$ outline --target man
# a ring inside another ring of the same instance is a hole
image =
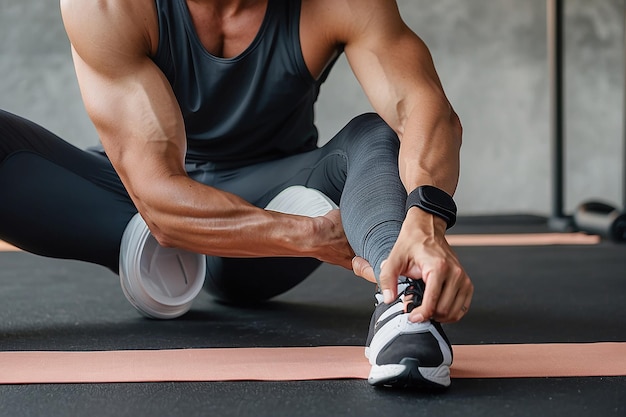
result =
[[[474,287],[444,238],[445,230],[454,223],[456,211],[452,197],[458,180],[461,124],[444,94],[426,45],[402,22],[395,2],[387,0],[61,0],[62,12],[85,105],[100,135],[104,152],[82,152],[19,117],[4,114],[0,120],[0,191],[14,195],[27,186],[30,190],[0,210],[0,237],[31,252],[97,262],[117,272],[121,237],[137,210],[160,245],[207,255],[207,288],[215,297],[231,302],[265,299],[285,291],[305,278],[322,261],[345,267],[380,286],[366,350],[372,366],[369,382],[374,385],[446,387],[450,384],[451,347],[438,322],[458,321],[468,310]],[[337,58],[343,52],[377,113],[358,116],[321,149],[316,147],[317,133],[313,123],[313,108],[320,86]],[[341,207],[322,216],[309,217],[262,209],[281,192],[301,184]],[[17,186],[6,178],[23,178],[25,171],[38,173],[36,180]],[[43,218],[31,206],[43,207],[53,218]],[[44,236],[63,236],[54,245]]]

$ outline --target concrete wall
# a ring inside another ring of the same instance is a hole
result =
[[[97,143],[97,135],[83,107],[75,76],[67,37],[62,24],[58,0],[0,0],[0,108],[13,112],[37,122],[70,142],[82,147]]]
[[[550,163],[545,0],[398,0],[406,21],[429,45],[448,95],[463,121],[465,132],[462,156],[462,175],[457,195],[462,214],[521,213],[548,214],[550,209]],[[623,0],[566,0],[567,183],[566,208],[571,211],[582,199],[601,198],[616,203],[621,202],[622,108],[622,47]],[[32,119],[80,147],[96,143],[96,134],[83,109],[72,66],[68,42],[61,23],[57,0],[0,0],[0,107]],[[343,58],[323,89],[318,106],[318,121],[323,142],[354,115],[371,109]]]

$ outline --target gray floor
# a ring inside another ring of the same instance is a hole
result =
[[[116,276],[102,268],[78,262],[46,259],[25,253],[0,253],[0,302],[0,350],[84,350],[275,346],[363,345],[372,307],[372,285],[339,268],[324,266],[300,286],[272,302],[242,309],[216,304],[203,293],[189,314],[175,321],[154,321],[141,318],[123,299]],[[457,379],[449,390],[442,394],[370,388],[364,380],[325,381],[44,385],[0,386],[0,416],[201,416],[212,415],[245,416],[374,416],[385,415],[474,416],[566,416],[626,415],[626,378],[536,378],[532,379]],[[463,322],[446,327],[453,344],[626,341],[626,246],[604,242],[597,246],[513,247],[456,248],[459,255],[475,283],[476,292],[472,310]],[[461,232],[490,229],[468,221],[458,227]],[[521,222],[506,227],[500,223],[494,230],[518,230]],[[527,230],[538,231],[542,225],[527,224]]]

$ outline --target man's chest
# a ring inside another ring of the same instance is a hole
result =
[[[191,20],[200,41],[208,53],[221,58],[233,58],[239,56],[253,43],[261,28],[268,12],[268,0],[250,1],[248,6],[239,10],[229,12],[217,9],[209,4],[187,1]],[[299,18],[299,38],[303,57],[310,74],[317,79],[332,60],[337,56],[339,48],[326,36],[327,32],[323,26],[320,27],[315,1],[302,0],[301,12]]]

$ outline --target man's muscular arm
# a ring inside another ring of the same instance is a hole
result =
[[[332,22],[338,40],[345,45],[345,52],[352,68],[374,108],[398,134],[401,141],[399,160],[400,176],[408,193],[420,185],[434,185],[453,195],[459,177],[459,154],[462,130],[459,119],[446,98],[427,47],[402,21],[395,0],[343,0],[336,3],[335,15],[325,17]],[[427,285],[422,306],[413,310],[411,318],[417,322],[433,317],[441,321],[455,321],[461,318],[471,301],[473,290],[471,282],[444,238],[446,222],[413,206],[408,212],[396,244],[382,267],[380,283],[387,300],[395,298],[397,277],[403,275],[415,278],[423,278]]]
[[[236,196],[201,184],[189,178],[184,169],[186,142],[183,119],[171,88],[162,73],[149,57],[156,46],[156,14],[153,1],[145,0],[124,1],[118,0],[83,1],[79,0],[61,0],[62,14],[71,45],[77,74],[84,102],[109,157],[136,206],[156,238],[162,245],[179,247],[196,252],[228,257],[307,256],[348,267],[353,254],[347,242],[337,213],[325,217],[311,218],[269,212],[255,207]]]

